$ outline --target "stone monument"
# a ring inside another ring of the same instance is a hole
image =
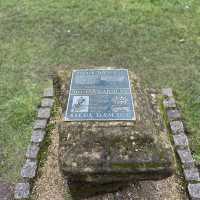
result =
[[[147,90],[141,86],[140,82],[134,73],[125,69],[103,68],[97,69],[79,69],[70,71],[69,69],[60,70],[54,78],[54,86],[56,90],[56,95],[62,108],[62,116],[58,128],[60,140],[59,147],[59,155],[60,169],[74,198],[79,199],[104,193],[116,191],[120,188],[136,180],[157,180],[165,178],[173,174],[175,167],[175,162],[174,155],[160,112],[159,94],[152,97]]]

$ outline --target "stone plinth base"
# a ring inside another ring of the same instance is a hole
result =
[[[135,106],[136,121],[116,121],[118,122],[100,121],[66,122],[62,119],[58,127],[60,139],[59,155],[60,169],[64,177],[71,182],[76,183],[72,188],[85,191],[90,190],[94,192],[92,188],[97,188],[99,192],[109,192],[106,190],[115,190],[114,186],[118,187],[118,182],[120,186],[136,180],[156,180],[165,178],[173,174],[175,168],[174,155],[164,126],[162,122],[159,109],[160,105],[159,101],[160,95],[152,95],[140,85],[138,80],[133,73],[129,72]],[[63,70],[58,73],[54,80],[54,85],[56,89],[56,93],[64,113],[66,108],[68,96],[71,71]]]

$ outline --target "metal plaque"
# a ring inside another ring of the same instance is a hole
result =
[[[128,73],[128,70],[124,69],[83,69],[79,70],[73,70],[72,76],[69,95],[67,109],[65,115],[65,121],[80,121],[97,120],[101,121],[114,120],[135,120],[135,115],[133,101]]]

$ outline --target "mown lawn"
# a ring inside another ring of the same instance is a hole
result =
[[[87,66],[112,66],[125,67],[136,72],[149,87],[172,87],[176,92],[176,97],[184,115],[194,157],[200,162],[200,0],[194,0],[78,0],[0,0],[0,153],[0,177],[14,182],[19,178],[19,171],[24,159],[24,153],[30,138],[32,126],[39,100],[39,95],[45,86],[49,73],[58,66],[64,64],[72,67]]]

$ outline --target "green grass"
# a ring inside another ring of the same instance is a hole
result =
[[[89,0],[60,0],[56,1],[50,0],[0,0],[0,147],[3,151],[0,168],[0,177],[15,182],[19,176],[19,171],[24,159],[24,153],[30,138],[32,124],[35,116],[40,94],[46,83],[49,72],[60,65],[65,64],[71,67],[89,66],[110,66],[125,67],[136,72],[147,86],[156,88],[171,87],[176,91],[176,97],[183,113],[190,138],[190,142],[195,158],[200,161],[200,34],[200,1],[196,0]]]

